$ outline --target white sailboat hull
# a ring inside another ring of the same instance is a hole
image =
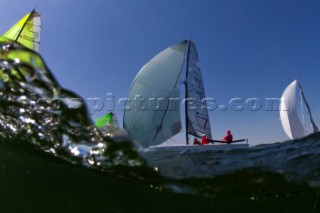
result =
[[[182,152],[187,151],[196,152],[200,152],[214,150],[222,150],[241,149],[247,149],[249,148],[249,144],[209,144],[207,145],[181,145],[161,146],[151,146],[149,147],[149,151],[177,151]]]

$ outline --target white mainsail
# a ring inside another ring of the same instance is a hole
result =
[[[194,43],[190,40],[187,56],[187,61],[186,84],[186,102],[187,100],[186,106],[187,110],[186,111],[186,125],[187,133],[195,136],[199,136],[206,135],[208,138],[212,138],[211,134],[211,130],[207,108],[205,100],[205,93],[201,71],[198,65],[199,59],[197,51]]]
[[[287,135],[290,139],[295,139],[300,138],[306,136],[306,130],[299,118],[296,108],[296,97],[297,85],[299,85],[299,89],[301,93],[302,97],[302,99],[307,107],[310,117],[310,121],[312,125],[313,131],[314,132],[318,131],[318,129],[316,125],[313,120],[309,106],[306,100],[302,91],[302,88],[298,80],[294,80],[290,85],[288,85],[283,94],[281,99],[280,110],[280,119],[284,130]]]

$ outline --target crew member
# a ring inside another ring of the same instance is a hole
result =
[[[227,143],[231,143],[233,141],[233,137],[230,130],[227,130],[227,134],[224,138],[223,140]]]
[[[203,135],[202,138],[202,142],[201,140],[202,145],[206,145],[209,144],[208,137],[207,139],[206,135]]]
[[[194,138],[193,145],[201,145],[200,141],[198,140],[196,139],[198,138]]]

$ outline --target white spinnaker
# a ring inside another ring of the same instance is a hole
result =
[[[283,94],[281,98],[280,111],[280,119],[284,130],[287,135],[290,139],[294,139],[304,137],[305,135],[305,130],[298,116],[296,109],[296,93],[298,81],[296,80],[295,80],[285,89]]]
[[[183,42],[173,45],[161,52],[144,65],[135,78],[130,89],[124,115],[124,121],[123,125],[133,139],[144,147],[161,144],[171,137],[175,135],[181,131],[180,110],[179,97],[180,99],[180,77],[182,68],[184,61],[185,50],[187,45],[187,41],[183,41]]]

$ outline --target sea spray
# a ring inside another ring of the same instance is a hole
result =
[[[5,38],[1,37],[0,42],[1,49],[0,54],[0,130],[2,138],[6,140],[11,139],[11,143],[22,141],[31,144],[36,148],[65,159],[74,163],[79,163],[89,166],[102,166],[106,168],[120,164],[128,166],[139,166],[145,162],[139,156],[125,153],[121,149],[124,145],[115,144],[111,138],[104,137],[94,126],[88,114],[87,108],[82,98],[73,92],[61,87],[52,74],[42,58],[39,54]],[[129,152],[135,153],[132,148],[130,149],[124,148]],[[111,148],[118,145],[118,149]]]

